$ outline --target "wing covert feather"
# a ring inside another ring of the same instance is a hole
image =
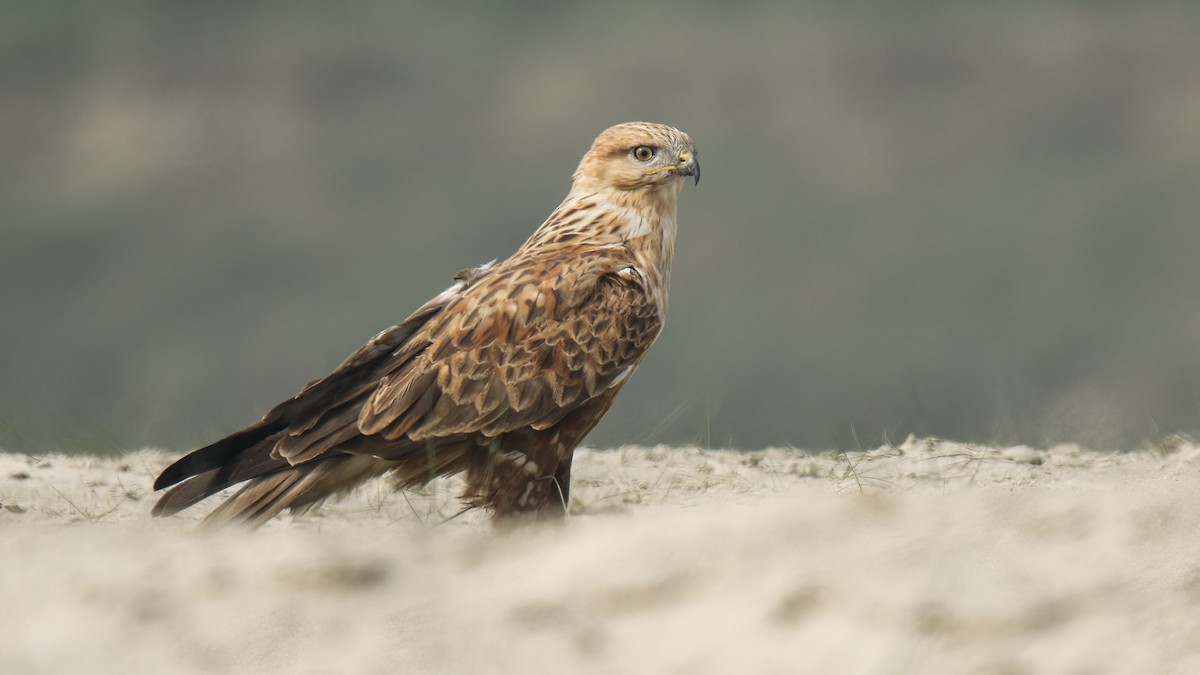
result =
[[[499,267],[474,283],[411,338],[428,346],[403,368],[385,377],[362,407],[357,423],[363,434],[381,433],[389,439],[406,435],[414,441],[466,433],[481,433],[489,437],[526,426],[544,427],[601,392],[636,367],[662,328],[662,317],[637,275],[617,274],[633,264],[622,249],[600,249],[565,261],[530,261],[514,268]]]

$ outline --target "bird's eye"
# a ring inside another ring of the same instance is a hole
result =
[[[654,147],[642,145],[634,149],[633,156],[638,160],[643,162],[648,161],[654,157],[656,153]]]

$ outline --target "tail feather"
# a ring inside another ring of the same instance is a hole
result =
[[[397,486],[412,486],[464,469],[467,456],[478,444],[464,435],[447,441],[398,443],[370,436],[358,436],[345,440],[336,436],[325,441],[337,444],[309,460],[293,464],[294,459],[283,458],[275,451],[284,431],[273,432],[263,423],[187,455],[163,472],[156,483],[156,488],[168,487],[151,510],[153,516],[173,515],[239,483],[245,484],[206,518],[206,526],[237,520],[256,527],[286,509],[300,511],[332,495],[349,490],[368,479],[390,471]]]
[[[209,466],[210,460],[195,460],[183,470],[186,474],[182,479],[165,482],[171,486],[154,506],[151,513],[155,516],[169,516],[193,505],[204,499],[240,482],[268,475],[290,467],[286,460],[273,456],[270,450],[274,442],[274,436],[265,439],[256,446],[239,448],[236,452],[229,451],[224,463]],[[173,468],[180,466],[196,453],[192,453],[168,468],[164,475]]]
[[[219,525],[235,521],[258,527],[284,510],[302,511],[328,498],[353,489],[363,482],[393,468],[393,463],[368,456],[343,455],[284,469],[252,480],[207,516],[204,522],[205,526]]]
[[[204,526],[216,526],[238,521],[242,522],[252,527],[257,527],[286,508],[286,500],[282,498],[303,482],[303,473],[294,470],[277,473],[257,479],[247,484],[235,495],[223,503],[203,520]]]
[[[151,510],[151,515],[157,517],[171,516],[193,505],[231,485],[229,481],[220,479],[220,469],[212,469],[171,488],[161,496]]]

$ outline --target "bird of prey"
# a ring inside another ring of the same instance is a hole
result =
[[[331,373],[270,410],[261,421],[187,455],[164,470],[153,485],[156,490],[168,488],[152,510],[155,516],[171,515],[231,486],[245,484],[207,517],[208,524],[240,521],[256,527],[286,509],[295,513],[380,475],[389,474],[397,489],[416,486],[441,476],[465,471],[465,506],[484,507],[499,521],[521,516],[557,516],[566,512],[573,450],[605,413],[664,327],[677,218],[677,200],[687,176],[699,181],[700,168],[690,136],[664,124],[634,122],[603,130],[579,163],[567,198],[509,259],[458,272],[450,286],[397,325],[378,334]]]

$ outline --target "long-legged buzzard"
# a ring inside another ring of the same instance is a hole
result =
[[[677,199],[687,176],[699,180],[700,170],[692,140],[680,130],[649,122],[616,125],[600,134],[575,171],[573,185],[566,198],[510,259],[459,272],[454,283],[399,324],[378,334],[331,373],[272,409],[260,422],[185,456],[161,472],[154,489],[170,488],[153,508],[154,515],[171,515],[237,483],[246,484],[208,516],[208,522],[243,521],[257,526],[285,509],[300,510],[386,472],[400,488],[420,485],[438,476],[466,472],[465,503],[489,509],[498,519],[524,514],[560,515],[566,508],[573,450],[606,412],[661,331],[665,317],[676,226]]]

